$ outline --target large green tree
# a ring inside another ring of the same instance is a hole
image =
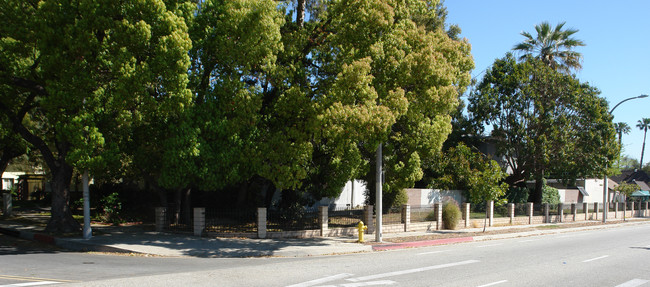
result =
[[[19,1],[7,0],[0,6],[0,16],[5,22],[0,28],[0,108],[8,117],[12,125],[12,130],[40,152],[51,176],[52,190],[52,216],[47,226],[49,232],[69,232],[79,230],[79,224],[72,218],[69,207],[70,183],[74,168],[90,170],[99,175],[107,166],[121,166],[124,159],[120,157],[122,141],[129,140],[134,128],[146,128],[149,122],[166,120],[187,105],[190,94],[186,87],[189,58],[187,53],[191,45],[185,21],[191,7],[186,2],[170,0],[129,1],[125,2],[80,0],[60,1]],[[34,125],[25,125],[24,120],[29,117]]]
[[[579,81],[573,76],[558,72],[539,60],[527,57],[522,63],[509,54],[501,59],[497,59],[469,98],[469,111],[474,121],[492,126],[492,137],[496,145],[498,154],[505,156],[508,166],[512,173],[508,180],[511,185],[530,179],[536,180],[536,189],[531,195],[531,201],[541,202],[543,181],[545,177],[552,177],[569,181],[579,178],[602,175],[605,171],[606,162],[615,159],[618,149],[616,145],[604,146],[603,142],[614,142],[615,132],[607,107],[606,101],[600,97],[597,89]]]

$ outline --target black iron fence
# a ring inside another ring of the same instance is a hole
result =
[[[206,221],[206,232],[231,233],[242,233],[257,232],[257,209],[206,209],[205,217]]]
[[[364,221],[364,209],[350,209],[346,207],[341,208],[335,208],[328,211],[328,227],[334,228],[339,227],[356,227],[360,221]]]

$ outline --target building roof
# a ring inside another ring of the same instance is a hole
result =
[[[637,184],[642,190],[648,190],[648,185],[650,182],[650,176],[642,170],[623,170],[620,175],[609,177],[614,181],[620,184],[621,183]]]

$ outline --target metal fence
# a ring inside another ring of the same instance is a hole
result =
[[[257,232],[257,209],[206,209],[206,232],[233,233],[238,233]]]
[[[525,217],[529,216],[528,212],[528,208],[529,204],[527,203],[515,203],[515,207],[514,214],[515,217]]]
[[[485,202],[480,204],[471,204],[470,207],[470,219],[481,219],[486,218],[487,214],[486,213],[486,206]]]
[[[319,229],[318,214],[319,216],[318,207],[312,208],[299,208],[272,210],[267,210],[267,231],[273,232],[276,231],[287,231],[310,230]]]
[[[388,210],[388,211],[383,213],[382,216],[382,224],[386,225],[393,224],[399,224],[403,223],[402,216],[402,208],[400,207],[393,207]]]
[[[494,208],[493,218],[504,217],[509,217],[508,206],[507,204],[502,204],[504,205],[495,205]]]
[[[360,221],[364,221],[364,209],[351,209],[344,207],[342,208],[335,208],[331,210],[328,210],[328,227],[334,227],[332,228],[341,227],[356,227]]]
[[[193,232],[193,216],[192,211],[184,208],[178,208],[176,205],[170,204],[167,208],[164,215],[166,224],[165,229],[166,230],[174,232]]]
[[[434,206],[430,205],[423,205],[421,206],[411,206],[410,209],[411,213],[410,218],[411,222],[420,222],[433,221],[437,221],[437,219],[434,213]]]

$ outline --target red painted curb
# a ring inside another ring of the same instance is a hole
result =
[[[399,249],[430,246],[446,244],[454,243],[467,242],[473,241],[473,237],[463,237],[459,238],[454,238],[442,239],[423,241],[419,241],[400,243],[388,244],[376,245],[372,246],[373,251],[378,251]]]
[[[50,244],[54,244],[55,242],[55,238],[52,236],[47,235],[43,234],[34,234],[34,240],[44,243]]]

